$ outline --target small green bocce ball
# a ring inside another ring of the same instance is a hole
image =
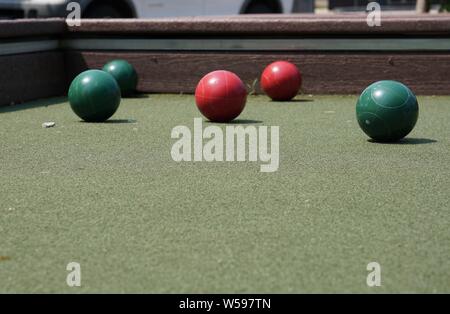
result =
[[[68,94],[69,101],[72,109],[78,117],[87,122],[103,122],[109,119],[117,110],[121,101],[121,95],[119,86],[114,78],[109,74],[103,71],[97,70],[88,70],[78,75],[73,81],[70,86]]]
[[[375,141],[380,142],[394,142],[400,140],[409,134],[415,126],[418,119],[419,111],[418,103],[416,97],[410,89],[402,83],[395,81],[378,81],[367,87],[362,93],[357,102],[356,109],[357,120],[362,130]]]
[[[125,60],[114,60],[109,62],[103,67],[103,71],[107,72],[115,78],[119,85],[123,96],[129,96],[133,94],[136,90],[138,82],[138,76],[136,71],[134,67],[130,63]]]

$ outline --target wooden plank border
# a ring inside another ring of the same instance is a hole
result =
[[[267,64],[279,59],[288,60],[298,65],[303,74],[304,80],[303,93],[310,94],[352,94],[359,93],[370,83],[378,80],[389,79],[402,81],[413,89],[415,93],[443,95],[450,93],[450,53],[439,54],[413,53],[408,54],[400,53],[256,53],[221,53],[213,52],[209,53],[201,52],[192,53],[142,52],[89,52],[71,51],[66,54],[66,64],[69,78],[88,68],[100,68],[108,61],[114,58],[123,58],[129,60],[136,67],[140,77],[139,91],[153,93],[193,93],[199,79],[208,72],[218,69],[225,69],[235,72],[250,86],[258,79],[262,71]]]
[[[233,34],[246,35],[263,35],[270,36],[279,35],[283,36],[290,35],[312,35],[325,36],[341,34],[346,35],[370,35],[368,36],[395,34],[412,35],[434,35],[439,34],[448,36],[450,32],[450,14],[430,15],[401,15],[383,14],[381,27],[368,27],[365,14],[350,15],[346,14],[325,15],[295,14],[297,15],[247,16],[210,17],[172,18],[130,21],[126,19],[118,20],[83,20],[81,26],[68,27],[67,32],[76,36],[96,33],[107,34],[133,34],[160,35],[167,36],[172,34],[195,35],[203,35],[220,34],[221,36]]]
[[[4,105],[65,94],[69,83],[76,74],[88,68],[98,68],[112,58],[125,58],[134,63],[141,77],[139,88],[140,92],[179,93],[192,93],[198,80],[207,72],[217,69],[228,69],[239,74],[250,86],[268,63],[280,59],[290,60],[299,66],[305,76],[303,93],[326,93],[330,94],[359,93],[368,83],[382,79],[393,79],[402,81],[410,86],[417,94],[450,94],[450,48],[450,14],[436,15],[393,15],[383,16],[382,27],[368,27],[365,21],[365,15],[339,15],[327,16],[291,15],[223,17],[140,20],[84,20],[81,27],[68,27],[63,19],[0,21],[0,44],[3,48],[0,58],[0,105]],[[226,41],[233,38],[242,38],[242,48],[224,45],[222,50],[209,45],[200,50],[194,47],[159,50],[160,45],[136,47],[120,43],[118,48],[117,43],[120,38],[161,41],[171,44],[173,39],[218,40]],[[383,41],[384,45],[379,45],[373,50],[361,50],[361,45],[350,47],[350,43],[360,43],[371,39]],[[96,46],[85,46],[83,40],[101,38],[101,44]],[[286,42],[270,50],[270,37]],[[263,41],[265,46],[244,46],[245,38],[254,40],[258,45]],[[71,41],[84,44],[80,46],[65,47],[60,44]],[[415,50],[424,44],[421,40],[428,42],[428,49]],[[303,45],[289,46],[290,39]],[[336,41],[348,41],[331,48]],[[403,41],[413,45],[407,48]],[[117,42],[107,46],[108,41]],[[308,46],[308,41],[317,45]]]

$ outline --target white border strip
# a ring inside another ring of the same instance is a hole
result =
[[[67,49],[82,50],[176,50],[184,51],[197,50],[237,51],[254,50],[258,51],[285,50],[305,51],[310,50],[337,51],[350,51],[354,50],[375,51],[417,50],[440,51],[450,51],[450,39],[441,38],[421,39],[320,39],[308,39],[303,39],[74,39],[62,41],[62,47]]]
[[[38,41],[24,41],[5,43],[0,43],[0,56],[5,55],[28,53],[48,51],[57,50],[60,46],[59,40],[40,40]]]
[[[56,40],[23,41],[0,43],[0,55],[5,55],[38,52],[55,50],[60,48],[74,50],[90,50],[107,51],[111,50],[122,51],[140,51],[163,50],[190,51],[271,51],[275,50],[288,51],[307,51],[311,50],[326,51],[443,51],[450,52],[450,39],[443,38],[417,39],[401,39],[397,38],[389,39],[308,39],[303,39],[68,39],[60,41]]]

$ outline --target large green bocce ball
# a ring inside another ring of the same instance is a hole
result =
[[[407,136],[414,128],[418,119],[419,109],[417,99],[413,93],[408,87],[401,83],[396,81],[379,81],[367,87],[362,93],[357,102],[356,109],[357,120],[362,130],[370,137],[374,140],[380,142],[395,142]]]
[[[68,95],[69,100],[72,110],[83,120],[87,122],[103,122],[109,119],[117,110],[121,101],[121,93],[120,88],[114,77],[104,71],[96,70],[88,70],[78,75],[71,84]]]

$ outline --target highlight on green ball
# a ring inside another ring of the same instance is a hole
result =
[[[407,136],[414,128],[417,122],[419,114],[419,107],[417,99],[413,92],[405,85],[396,81],[387,80],[376,82],[367,87],[362,93],[357,101],[356,110],[357,121],[362,130],[371,138],[377,142],[395,142],[400,140]]]

